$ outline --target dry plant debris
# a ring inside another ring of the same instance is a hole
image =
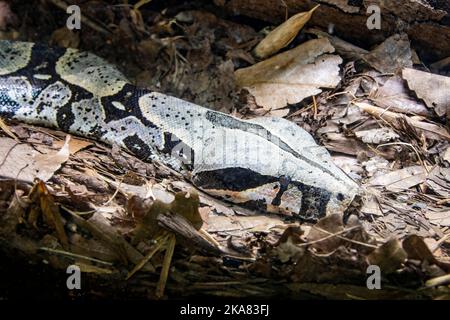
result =
[[[58,131],[0,121],[0,243],[7,254],[19,251],[36,264],[44,260],[53,268],[62,270],[74,262],[95,279],[115,279],[111,292],[125,290],[138,297],[160,298],[165,296],[212,295],[234,297],[308,296],[351,299],[450,298],[450,187],[449,78],[445,76],[446,58],[428,68],[412,48],[408,36],[400,32],[370,48],[363,48],[318,29],[299,30],[328,3],[348,13],[356,13],[358,8],[337,0],[327,0],[322,7],[294,15],[265,38],[251,25],[229,21],[199,7],[157,8],[149,1],[140,1],[134,6],[116,6],[103,1],[87,1],[82,4],[86,28],[81,32],[69,32],[55,17],[62,12],[56,7],[37,5],[43,15],[30,17],[19,29],[18,21],[24,20],[26,4],[0,2],[0,37],[45,42],[92,51],[115,63],[138,84],[241,117],[266,116],[284,117],[303,127],[333,153],[333,159],[367,191],[359,208],[353,208],[346,220],[333,214],[313,226],[286,220],[282,217],[246,210],[214,199],[200,192],[197,196],[179,175],[156,163],[145,163],[119,149],[69,136]],[[381,266],[384,283],[391,289],[372,291],[365,286],[367,267],[372,264]],[[416,3],[421,15],[436,19],[443,14]],[[400,8],[385,5],[393,12],[402,15]],[[36,25],[47,26],[35,33]],[[42,24],[42,18],[54,22]],[[51,1],[61,6],[64,1]]]

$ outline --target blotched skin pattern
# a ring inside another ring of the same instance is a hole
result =
[[[359,192],[358,185],[334,165],[326,149],[317,145],[312,137],[305,131],[287,120],[267,117],[248,120],[242,120],[163,94],[136,87],[129,83],[122,73],[102,59],[92,54],[71,49],[51,48],[40,44],[21,42],[0,41],[0,116],[33,124],[57,128],[73,134],[93,138],[109,144],[117,144],[144,160],[154,160],[162,162],[185,175],[195,185],[209,194],[258,210],[293,215],[302,220],[313,221],[329,213],[342,212]]]

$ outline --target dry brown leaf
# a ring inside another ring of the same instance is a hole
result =
[[[443,160],[449,162],[450,164],[450,147],[448,147],[444,153],[442,158]]]
[[[412,55],[408,36],[405,34],[399,35],[397,34],[390,37],[369,53],[362,58],[375,69],[383,73],[394,73],[401,70],[403,68],[412,67],[412,61],[411,59]]]
[[[2,118],[0,118],[0,129],[10,137],[16,141],[19,142],[18,138],[17,137],[11,130],[9,126],[4,122]]]
[[[326,32],[316,29],[312,28],[305,31],[305,32],[313,34],[320,38],[328,38],[330,42],[339,54],[345,58],[349,60],[361,60],[364,55],[369,53],[369,51],[356,46],[337,37],[333,36]]]
[[[446,227],[450,227],[450,210],[444,210],[439,212],[427,211],[425,214],[426,217],[432,224],[437,225],[443,228]]]
[[[359,131],[355,131],[355,135],[365,143],[374,144],[379,144],[389,142],[399,138],[399,135],[395,133],[392,129],[385,127],[386,128],[381,128]]]
[[[53,197],[50,193],[43,181],[39,180],[35,185],[30,192],[29,197],[34,204],[33,208],[37,209],[38,207],[43,218],[47,225],[55,229],[59,239],[64,249],[68,250],[69,246],[69,242],[66,234],[64,228],[64,224],[60,213],[59,208],[56,204]],[[33,216],[31,212],[28,219],[32,225],[37,225],[33,220],[32,222]],[[36,212],[38,210],[32,210],[32,211]]]
[[[405,68],[402,73],[403,77],[408,83],[410,89],[416,92],[417,96],[423,100],[429,108],[433,108],[439,116],[445,116],[450,120],[450,77],[447,77],[413,69]]]
[[[300,227],[296,226],[290,226],[285,230],[275,245],[274,252],[282,263],[287,263],[289,260],[294,261],[298,260],[299,257],[304,254],[305,247],[297,246],[297,244],[305,242],[301,237],[303,235],[303,231]]]
[[[207,232],[225,232],[235,234],[240,233],[240,234],[248,232],[268,232],[274,227],[279,225],[283,225],[282,219],[274,216],[261,215],[249,216],[230,216],[232,217],[214,215],[209,217]]]
[[[335,234],[340,232],[344,230],[342,219],[342,215],[337,214],[333,214],[320,219],[311,229],[307,236],[307,242],[313,242],[312,246],[316,249],[322,252],[331,252],[343,244],[343,240],[338,237],[334,236],[330,236],[330,234]]]
[[[53,32],[51,38],[51,44],[53,44],[66,48],[78,48],[80,42],[79,33],[70,30],[65,26],[63,27],[58,29]]]
[[[258,44],[254,50],[255,56],[262,59],[266,58],[274,54],[291,43],[298,33],[310,19],[313,13],[320,5],[318,5],[309,11],[296,14],[280,25],[272,31]]]
[[[33,182],[35,178],[41,178],[41,180],[46,181],[52,177],[55,171],[59,169],[62,163],[64,163],[69,158],[69,144],[67,143],[62,147],[60,151],[56,153],[47,149],[49,153],[47,154],[36,154],[36,150],[26,144],[19,143],[9,138],[0,137],[0,176],[14,179],[18,179],[22,181]],[[40,149],[45,150],[45,148]]]
[[[450,168],[446,168],[437,166],[428,174],[426,181],[427,186],[433,190],[437,194],[438,194],[444,198],[450,198]]]
[[[379,266],[381,270],[384,274],[388,274],[393,272],[400,268],[402,263],[406,260],[407,256],[406,252],[402,247],[399,240],[393,239],[388,241],[381,246],[375,250],[367,257],[369,264]]]
[[[382,157],[378,156],[373,156],[375,157],[371,157],[366,161],[361,162],[361,163],[365,170],[368,177],[371,177],[375,175],[388,172],[389,165],[389,161]]]
[[[84,149],[92,145],[93,143],[86,140],[76,139],[78,138],[71,137],[71,138],[69,142],[69,151],[71,155],[72,155],[83,149]],[[53,142],[53,147],[56,148],[61,148],[64,146],[65,142],[61,140],[57,140]]]
[[[49,180],[53,175],[61,166],[64,163],[69,159],[70,153],[69,149],[70,135],[67,135],[65,142],[62,148],[58,152],[50,154],[37,154],[33,157],[34,162],[34,166],[37,170],[37,174],[36,177],[45,182]]]
[[[380,205],[375,196],[370,196],[369,199],[365,200],[361,208],[360,209],[361,213],[365,215],[384,216],[384,214]]]
[[[422,238],[416,235],[410,235],[404,239],[402,245],[404,249],[407,253],[409,259],[413,259],[423,261],[427,261],[432,264],[436,262],[436,260],[431,251],[426,244]]]
[[[339,64],[343,63],[340,56],[325,54],[335,52],[328,39],[323,38],[309,41],[291,50],[282,53],[248,68],[240,69],[235,72],[236,81],[239,86],[246,88],[255,97],[257,104],[268,110],[284,108],[288,104],[292,104],[300,102],[304,99],[322,92],[321,88],[333,88],[340,82],[339,71]]]
[[[423,132],[426,137],[430,139],[437,140],[446,139],[444,140],[450,141],[450,134],[446,129],[435,124],[417,120],[411,118],[404,115],[389,111],[383,109],[366,103],[353,103],[369,114],[377,118],[382,119],[394,126],[398,126],[397,120],[401,118],[405,119],[410,125],[419,130]]]
[[[387,80],[385,84],[379,88],[375,97],[371,99],[374,103],[380,107],[387,109],[391,111],[424,116],[430,116],[430,110],[420,101],[416,99],[409,96],[404,80],[398,77],[392,77]]]
[[[349,155],[358,155],[360,152],[365,151],[369,153],[369,156],[374,156],[375,154],[368,149],[366,145],[357,139],[345,136],[344,134],[331,132],[326,134],[327,139],[324,143],[324,146],[329,150],[334,152],[341,153]]]
[[[21,144],[9,138],[0,137],[0,177],[16,179],[16,178],[23,181],[32,182],[36,176],[36,168],[30,165],[31,160],[35,150],[30,146],[26,144]]]
[[[406,190],[412,187],[424,182],[426,178],[426,172],[424,168],[420,166],[412,166],[398,170],[379,176],[372,178],[369,182],[370,185],[375,186],[383,186],[387,190],[395,192]]]
[[[440,70],[442,70],[449,67],[450,65],[450,55],[449,57],[445,58],[434,63],[430,65],[430,67],[431,71],[436,72]]]

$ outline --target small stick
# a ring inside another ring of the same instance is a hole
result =
[[[448,284],[446,283],[450,283],[450,274],[446,274],[448,275],[445,275],[433,278],[427,281],[426,280],[425,286],[428,287],[433,287]]]
[[[345,229],[339,232],[335,233],[325,232],[328,233],[329,233],[329,235],[319,239],[312,241],[309,242],[296,244],[296,246],[300,247],[304,246],[308,246],[312,244],[318,243],[334,237],[336,237],[340,235],[351,231],[355,229],[360,228],[360,226],[354,226],[347,229]],[[319,229],[321,231],[325,231],[320,229]]]
[[[55,249],[50,248],[46,247],[41,247],[40,250],[45,251],[56,254],[67,256],[69,257],[82,259],[90,261],[109,266],[111,266],[114,264],[109,262],[108,262],[82,255],[76,254],[66,251]]]
[[[449,233],[445,235],[440,239],[436,242],[435,246],[431,251],[434,253],[439,248],[441,244],[445,242],[446,240],[450,238],[450,233]]]
[[[0,116],[0,129],[2,129],[6,134],[17,142],[20,143],[20,141],[17,137],[11,130],[8,125],[4,122],[4,121]]]
[[[335,236],[339,238],[340,239],[356,244],[376,249],[378,248],[378,246],[370,244],[355,240],[342,236],[338,234],[334,234],[324,229],[323,229],[316,226],[313,227],[320,231],[328,234],[331,236]],[[349,229],[346,230],[349,231]]]
[[[198,231],[203,238],[213,244],[218,248],[222,247],[221,246],[219,242],[212,237],[207,231],[203,229],[199,229]]]
[[[175,235],[170,233],[170,237],[168,241],[168,246],[166,250],[166,254],[165,254],[162,268],[159,281],[158,282],[156,292],[157,297],[160,298],[163,296],[165,287],[167,280],[171,262],[173,256],[176,240]]]
[[[135,266],[132,271],[129,272],[126,278],[127,281],[130,278],[138,271],[152,258],[154,254],[156,254],[167,241],[169,235],[166,234],[154,239],[158,242],[153,246],[153,249]]]

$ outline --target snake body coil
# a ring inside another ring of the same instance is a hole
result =
[[[314,220],[328,213],[345,209],[358,192],[358,185],[332,163],[331,157],[325,148],[318,146],[308,133],[289,121],[278,118],[258,118],[244,121],[173,97],[132,86],[121,72],[96,55],[72,49],[52,48],[36,43],[0,41],[0,115],[9,118],[33,124],[53,127],[78,135],[93,138],[109,144],[117,144],[144,160],[158,160],[182,173],[198,187],[208,193],[245,206],[265,211],[294,215],[304,220]]]

